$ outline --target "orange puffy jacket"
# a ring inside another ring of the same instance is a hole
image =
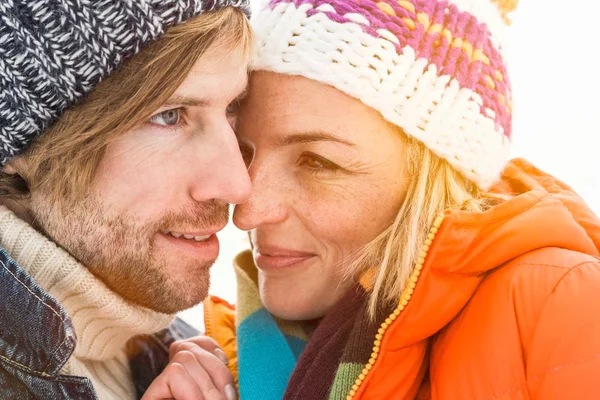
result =
[[[438,228],[432,228],[432,243],[424,252],[424,259],[413,279],[415,285],[404,293],[397,313],[382,324],[379,337],[372,339],[377,350],[346,399],[367,400],[404,399],[600,399],[600,221],[571,189],[522,160],[515,160],[508,165],[496,192],[517,194],[514,198],[483,213],[448,211]],[[205,300],[205,317],[207,333],[221,344],[232,360],[232,373],[237,374],[233,307],[215,297]]]

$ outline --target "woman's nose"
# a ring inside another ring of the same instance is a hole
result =
[[[278,174],[275,170],[270,171],[270,166],[260,160],[255,159],[253,164],[249,171],[252,182],[252,191],[247,201],[236,206],[234,211],[233,222],[239,229],[247,231],[255,229],[262,225],[269,224],[275,224],[286,219],[287,213],[286,194],[284,189],[285,185],[282,181],[283,174]]]

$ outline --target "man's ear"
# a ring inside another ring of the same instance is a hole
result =
[[[2,167],[1,171],[6,174],[11,175],[20,175],[23,177],[25,174],[26,168],[26,164],[24,159],[21,155],[11,159]]]
[[[13,161],[11,160],[2,168],[2,172],[9,175],[14,175],[18,174],[18,172],[15,166]]]
[[[25,165],[19,156],[7,162],[0,170],[4,176],[2,176],[3,186],[1,190],[3,195],[0,198],[0,204],[7,207],[21,219],[33,225],[34,220],[29,211],[29,198],[30,194],[28,184],[24,178],[23,173]]]

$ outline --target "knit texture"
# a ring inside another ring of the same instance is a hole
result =
[[[60,373],[68,375],[90,377],[100,400],[109,399],[135,399],[135,392],[125,350],[126,341],[137,335],[155,333],[169,326],[174,317],[131,304],[107,287],[82,265],[65,251],[37,231],[5,207],[0,206],[0,243],[11,255],[20,266],[25,269],[40,286],[59,301],[66,310],[74,326],[77,337],[77,342],[74,353]]]
[[[498,179],[507,159],[511,132],[512,110],[511,89],[502,46],[507,15],[516,5],[516,1],[496,0],[273,0],[253,16],[252,22],[258,41],[258,56],[253,65],[254,69],[301,76],[333,86],[378,111],[385,119],[401,128],[408,135],[417,139],[482,189],[487,189]]]
[[[251,252],[243,252],[236,258],[235,267],[238,286],[238,306],[236,310],[236,330],[238,354],[238,381],[240,398],[244,400],[281,400],[286,389],[289,378],[308,340],[307,335],[299,324],[277,319],[267,311],[261,303],[257,284],[257,272],[252,260]]]
[[[375,319],[369,319],[368,314],[368,292],[366,288],[358,284],[349,290],[341,300],[331,309],[320,323],[298,362],[288,384],[283,400],[301,400],[305,399],[324,400],[341,400],[345,399],[373,353],[374,339],[382,322],[392,311],[394,307],[384,308],[379,309]]]
[[[309,341],[301,322],[281,320],[272,316],[261,303],[257,280],[257,270],[252,260],[251,252],[247,251],[240,254],[234,262],[238,284],[238,303],[236,316],[239,386],[240,398],[244,400],[328,400],[344,400],[372,355],[373,341],[382,322],[393,310],[395,306],[379,308],[375,319],[368,318],[368,298],[370,279],[365,279],[351,288],[327,314],[319,324]]]
[[[181,23],[199,14],[228,6],[238,7],[249,14],[249,0],[102,0],[86,1],[64,0],[1,0],[0,5],[0,99],[0,165],[23,151],[32,140],[50,126],[64,110],[78,101],[127,59],[140,51],[144,45],[159,38],[168,27]]]

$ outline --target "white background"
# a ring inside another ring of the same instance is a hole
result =
[[[597,29],[600,5],[592,0],[521,0],[519,7],[513,15],[506,47],[508,51],[508,66],[514,94],[514,112],[512,157],[523,157],[569,184],[584,198],[596,213],[600,213],[600,129],[599,125],[600,107],[600,79],[599,75],[600,41]],[[212,269],[211,292],[235,304],[235,278],[231,265],[234,255],[248,246],[245,234],[230,225],[219,236],[221,244],[220,257]],[[182,318],[200,329],[203,325],[201,305],[182,313]]]

